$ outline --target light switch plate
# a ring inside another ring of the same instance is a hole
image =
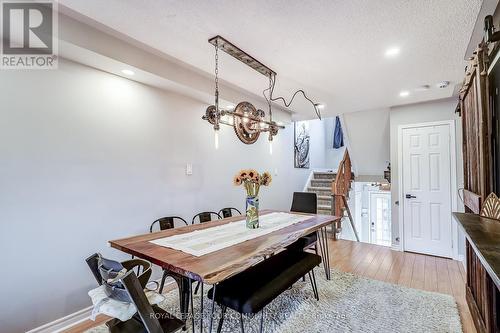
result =
[[[193,174],[193,170],[192,165],[191,163],[187,163],[186,166],[186,175],[191,175]]]

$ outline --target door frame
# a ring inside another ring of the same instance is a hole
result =
[[[403,130],[405,129],[435,126],[448,125],[450,130],[450,138],[449,142],[450,156],[450,190],[451,206],[452,212],[458,210],[457,195],[457,173],[456,130],[456,125],[455,120],[451,120],[437,121],[399,125],[397,142],[398,146],[398,195],[397,195],[399,202],[398,217],[399,237],[400,237],[401,251],[405,251],[404,215],[403,174]],[[458,227],[451,214],[450,218],[452,247],[452,259],[459,260],[458,247]]]

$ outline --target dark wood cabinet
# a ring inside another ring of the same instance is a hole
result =
[[[500,221],[492,218],[484,217],[476,214],[456,213],[454,215],[464,231],[466,238],[466,268],[467,274],[466,293],[466,297],[476,328],[480,333],[485,332],[500,333],[500,319],[499,315],[500,299]]]

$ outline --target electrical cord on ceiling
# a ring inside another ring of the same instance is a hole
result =
[[[270,101],[276,101],[281,100],[285,106],[286,107],[288,108],[292,103],[295,97],[298,93],[302,93],[302,94],[306,100],[310,102],[313,106],[316,114],[319,120],[320,119],[321,121],[321,114],[317,106],[317,103],[310,99],[302,89],[295,91],[291,98],[289,102],[286,101],[285,98],[280,96],[275,98],[272,97],[274,91],[276,80],[275,74],[271,80],[272,83],[270,87],[265,89],[263,92],[263,94],[267,102],[270,103]],[[269,99],[265,93],[270,90]]]

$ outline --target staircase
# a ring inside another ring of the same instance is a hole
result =
[[[312,192],[317,194],[318,202],[318,214],[323,214],[330,215],[332,212],[332,195],[331,191],[332,183],[335,179],[336,175],[333,171],[327,172],[314,171],[313,176],[309,183],[307,188],[307,192]]]
[[[333,215],[343,217],[340,221],[331,226],[336,240],[338,234],[341,230],[341,223],[344,218],[348,218],[352,229],[357,240],[359,239],[351,213],[348,204],[349,194],[353,179],[352,167],[350,157],[348,151],[346,150],[343,158],[336,172],[330,171],[326,172],[314,171],[313,176],[307,187],[307,192],[312,192],[317,194],[318,202],[317,210],[319,214]]]

